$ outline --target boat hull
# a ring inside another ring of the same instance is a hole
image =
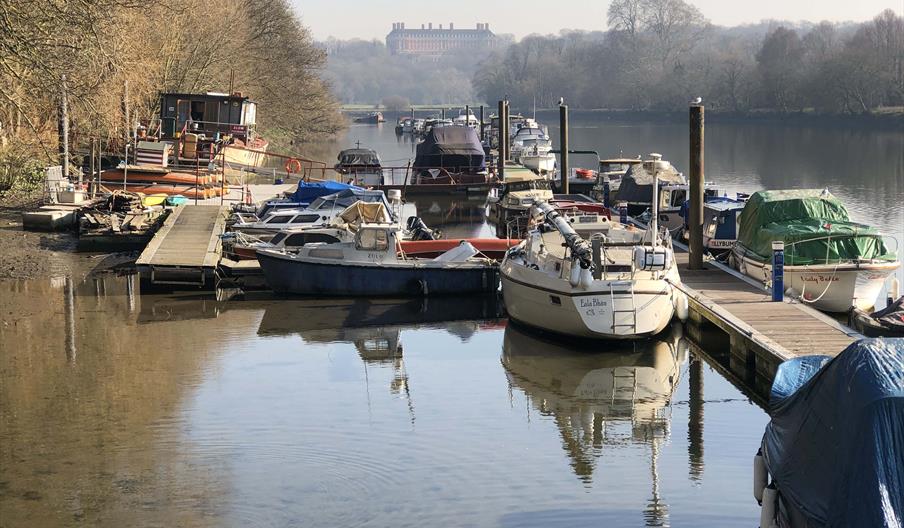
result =
[[[887,279],[900,266],[896,263],[823,265],[811,266],[784,266],[784,283],[786,291],[791,290],[791,295],[798,297],[805,303],[821,311],[841,313],[849,311],[852,307],[862,310],[868,310],[875,305],[883,285]],[[771,281],[772,264],[756,260],[744,255],[744,251],[739,245],[732,252],[732,258],[740,271],[754,279],[765,282]]]
[[[268,285],[276,292],[303,295],[332,296],[420,296],[458,294],[496,291],[498,287],[499,269],[491,266],[445,267],[432,267],[420,266],[351,264],[294,259],[289,257],[274,256],[266,252],[258,252],[257,257]]]
[[[554,156],[523,154],[520,157],[520,162],[527,168],[540,172],[551,172],[555,170],[556,160]]]
[[[593,287],[585,292],[572,287],[567,289],[548,287],[542,273],[505,261],[501,269],[501,279],[504,302],[510,317],[523,324],[549,332],[576,338],[599,339],[639,339],[654,335],[666,328],[674,315],[674,305],[671,288],[661,281],[657,281],[657,285],[652,285],[653,281],[640,282],[635,287],[634,300],[632,304],[630,293],[623,285],[613,286],[615,296],[610,294],[608,281],[595,281]],[[637,311],[635,326],[627,326],[633,317],[627,312],[635,307]]]

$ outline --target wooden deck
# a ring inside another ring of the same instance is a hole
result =
[[[728,367],[739,377],[752,381],[752,376],[760,379],[758,385],[769,387],[779,363],[800,356],[817,354],[834,356],[862,336],[829,316],[800,303],[786,298],[785,302],[771,302],[771,292],[754,281],[720,264],[712,262],[705,263],[704,270],[687,270],[688,254],[678,249],[676,253],[682,282],[681,288],[688,295],[692,322],[699,326],[689,325],[689,335],[703,349],[712,349],[706,341],[713,339],[700,329],[700,324],[714,325],[728,336]]]
[[[226,207],[214,205],[184,205],[175,209],[149,243],[136,262],[142,281],[151,285],[191,285],[200,287],[213,286],[213,281],[221,253],[220,235],[225,231],[226,215]]]

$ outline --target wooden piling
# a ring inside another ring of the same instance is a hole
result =
[[[505,100],[499,100],[498,107],[497,147],[497,177],[500,181],[504,181],[505,151],[506,140],[505,137]]]
[[[479,110],[480,108],[480,133],[479,133],[481,141],[485,141],[485,134],[484,130],[485,124],[484,105],[480,105]]]
[[[688,222],[689,244],[689,269],[694,270],[703,269],[703,213],[704,191],[704,105],[697,103],[692,103],[689,110],[690,138],[689,165],[690,180]]]
[[[61,87],[60,100],[58,110],[58,125],[60,161],[64,177],[69,177],[69,127],[68,104],[68,98],[66,77],[64,74],[61,78]]]
[[[569,148],[568,141],[568,107],[564,103],[559,106],[560,114],[560,162],[561,192],[564,194],[569,194],[569,184],[568,179],[569,165],[568,152]]]

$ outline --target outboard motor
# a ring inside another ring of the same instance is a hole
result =
[[[417,241],[422,240],[435,240],[439,238],[434,230],[432,230],[426,226],[422,219],[413,216],[408,218],[406,225],[407,230],[411,233],[411,240]]]

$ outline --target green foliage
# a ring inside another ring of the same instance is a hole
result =
[[[44,166],[38,161],[41,157],[37,149],[30,145],[18,142],[11,142],[0,149],[0,196],[30,194],[41,189],[44,176]]]

